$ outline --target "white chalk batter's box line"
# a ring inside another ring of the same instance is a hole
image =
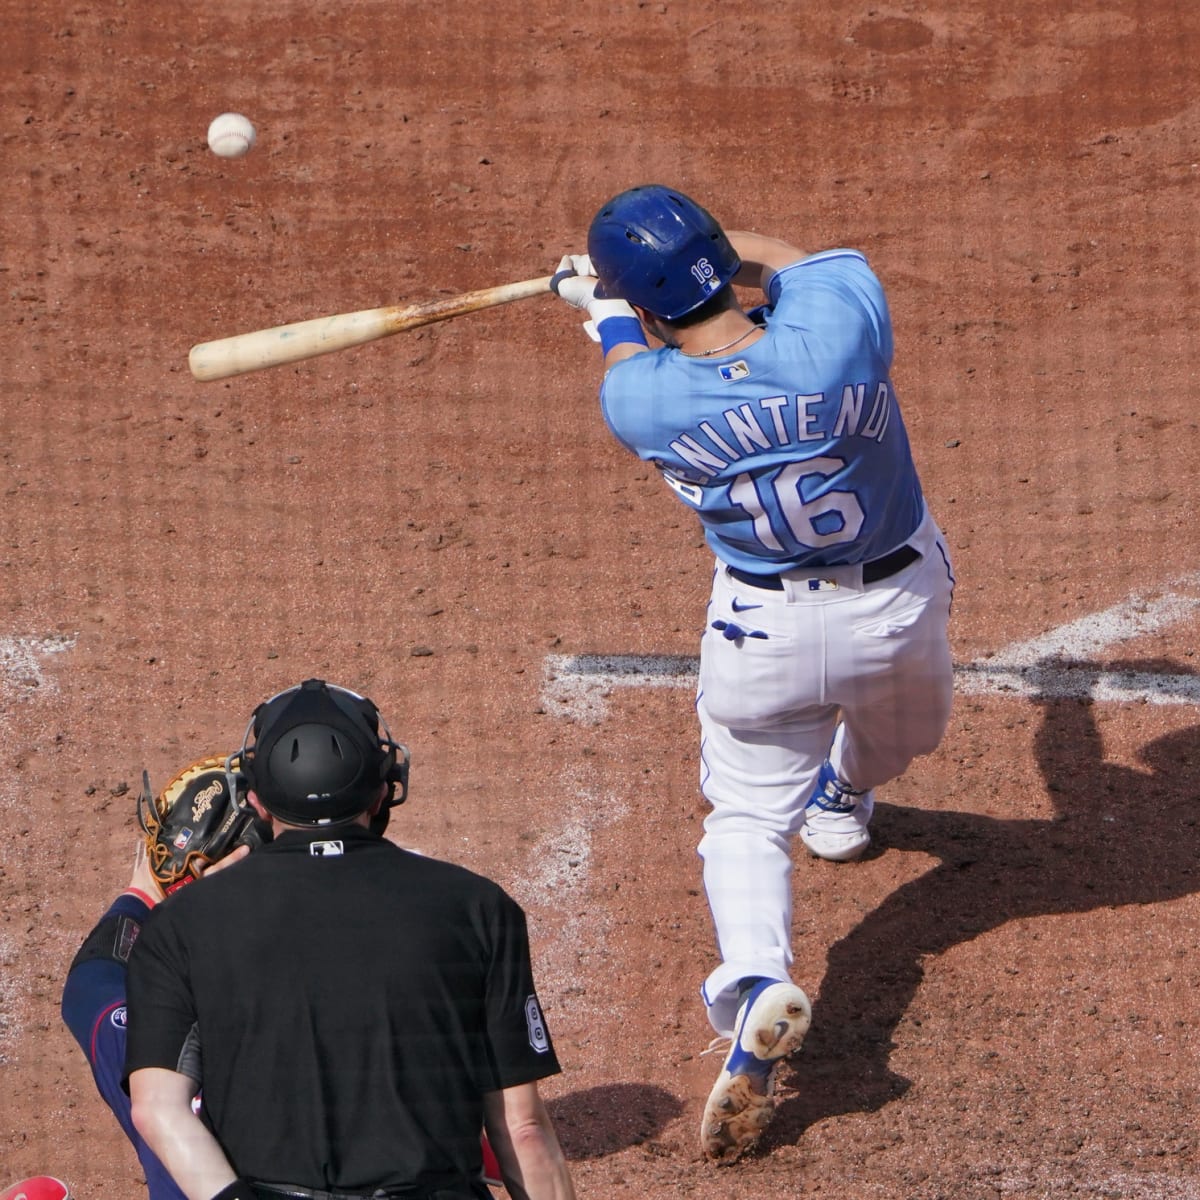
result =
[[[1112,608],[1084,617],[1030,640],[1011,644],[997,653],[955,668],[955,689],[964,694],[1007,694],[1030,698],[1089,697],[1096,701],[1166,704],[1195,704],[1200,702],[1200,675],[1139,669],[1104,669],[1090,661],[1109,647],[1134,640],[1195,617],[1200,607],[1200,576],[1191,576],[1152,598],[1136,596]],[[548,709],[593,722],[602,718],[608,693],[623,687],[696,687],[698,660],[693,656],[585,655],[547,656],[543,694]]]

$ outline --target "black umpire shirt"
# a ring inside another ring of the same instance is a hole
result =
[[[147,1066],[176,1070],[202,1081],[202,1113],[240,1177],[312,1188],[355,1191],[408,1185],[445,1186],[480,1178],[483,1093],[542,1079],[560,1070],[534,990],[524,914],[499,886],[463,868],[408,852],[356,825],[331,831],[288,831],[238,864],[173,894],[150,913],[129,961],[126,1074]]]

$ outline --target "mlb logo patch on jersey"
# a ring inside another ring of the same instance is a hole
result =
[[[339,856],[344,854],[344,846],[341,840],[330,840],[310,843],[310,856]]]
[[[744,360],[738,360],[732,363],[718,366],[718,370],[721,380],[728,382],[734,382],[749,377],[750,369]]]

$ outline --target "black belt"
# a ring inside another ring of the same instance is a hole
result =
[[[253,1180],[253,1187],[260,1196],[285,1197],[291,1200],[389,1200],[393,1197],[416,1196],[420,1194],[414,1190],[378,1189],[368,1193],[308,1189],[296,1185],[267,1183]]]
[[[921,557],[920,553],[907,544],[888,554],[862,564],[862,580],[865,586],[888,578],[911,564]],[[779,573],[763,574],[749,572],[732,566],[727,566],[730,576],[745,584],[769,590],[780,591],[784,590],[783,578]],[[813,567],[812,574],[819,577],[821,567]]]
[[[437,1185],[386,1187],[376,1189],[368,1193],[310,1189],[286,1183],[270,1183],[254,1180],[251,1185],[259,1195],[265,1197],[280,1197],[289,1200],[428,1200],[440,1197],[465,1197],[479,1195],[474,1190],[460,1191],[444,1185],[440,1189]]]

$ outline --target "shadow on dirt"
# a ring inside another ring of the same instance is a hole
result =
[[[621,1083],[592,1088],[547,1101],[557,1135],[567,1159],[574,1161],[605,1156],[653,1140],[667,1125],[681,1114],[684,1105],[663,1088],[650,1085]]]
[[[939,858],[940,864],[895,892],[846,937],[831,947],[808,1041],[781,1083],[794,1084],[799,1094],[782,1100],[762,1146],[795,1143],[810,1125],[834,1114],[875,1111],[907,1090],[910,1082],[888,1068],[894,1033],[923,978],[922,961],[1015,919],[1172,900],[1200,889],[1200,725],[1169,735],[1143,746],[1139,756],[1145,771],[1106,762],[1090,699],[1037,699],[1043,717],[1034,744],[1039,769],[1056,811],[1054,819],[1010,821],[949,810],[929,811],[880,803],[875,820],[884,849],[921,851]],[[1180,672],[1176,663],[1122,663],[1123,669]],[[1059,666],[1100,671],[1096,665],[1071,662]]]

